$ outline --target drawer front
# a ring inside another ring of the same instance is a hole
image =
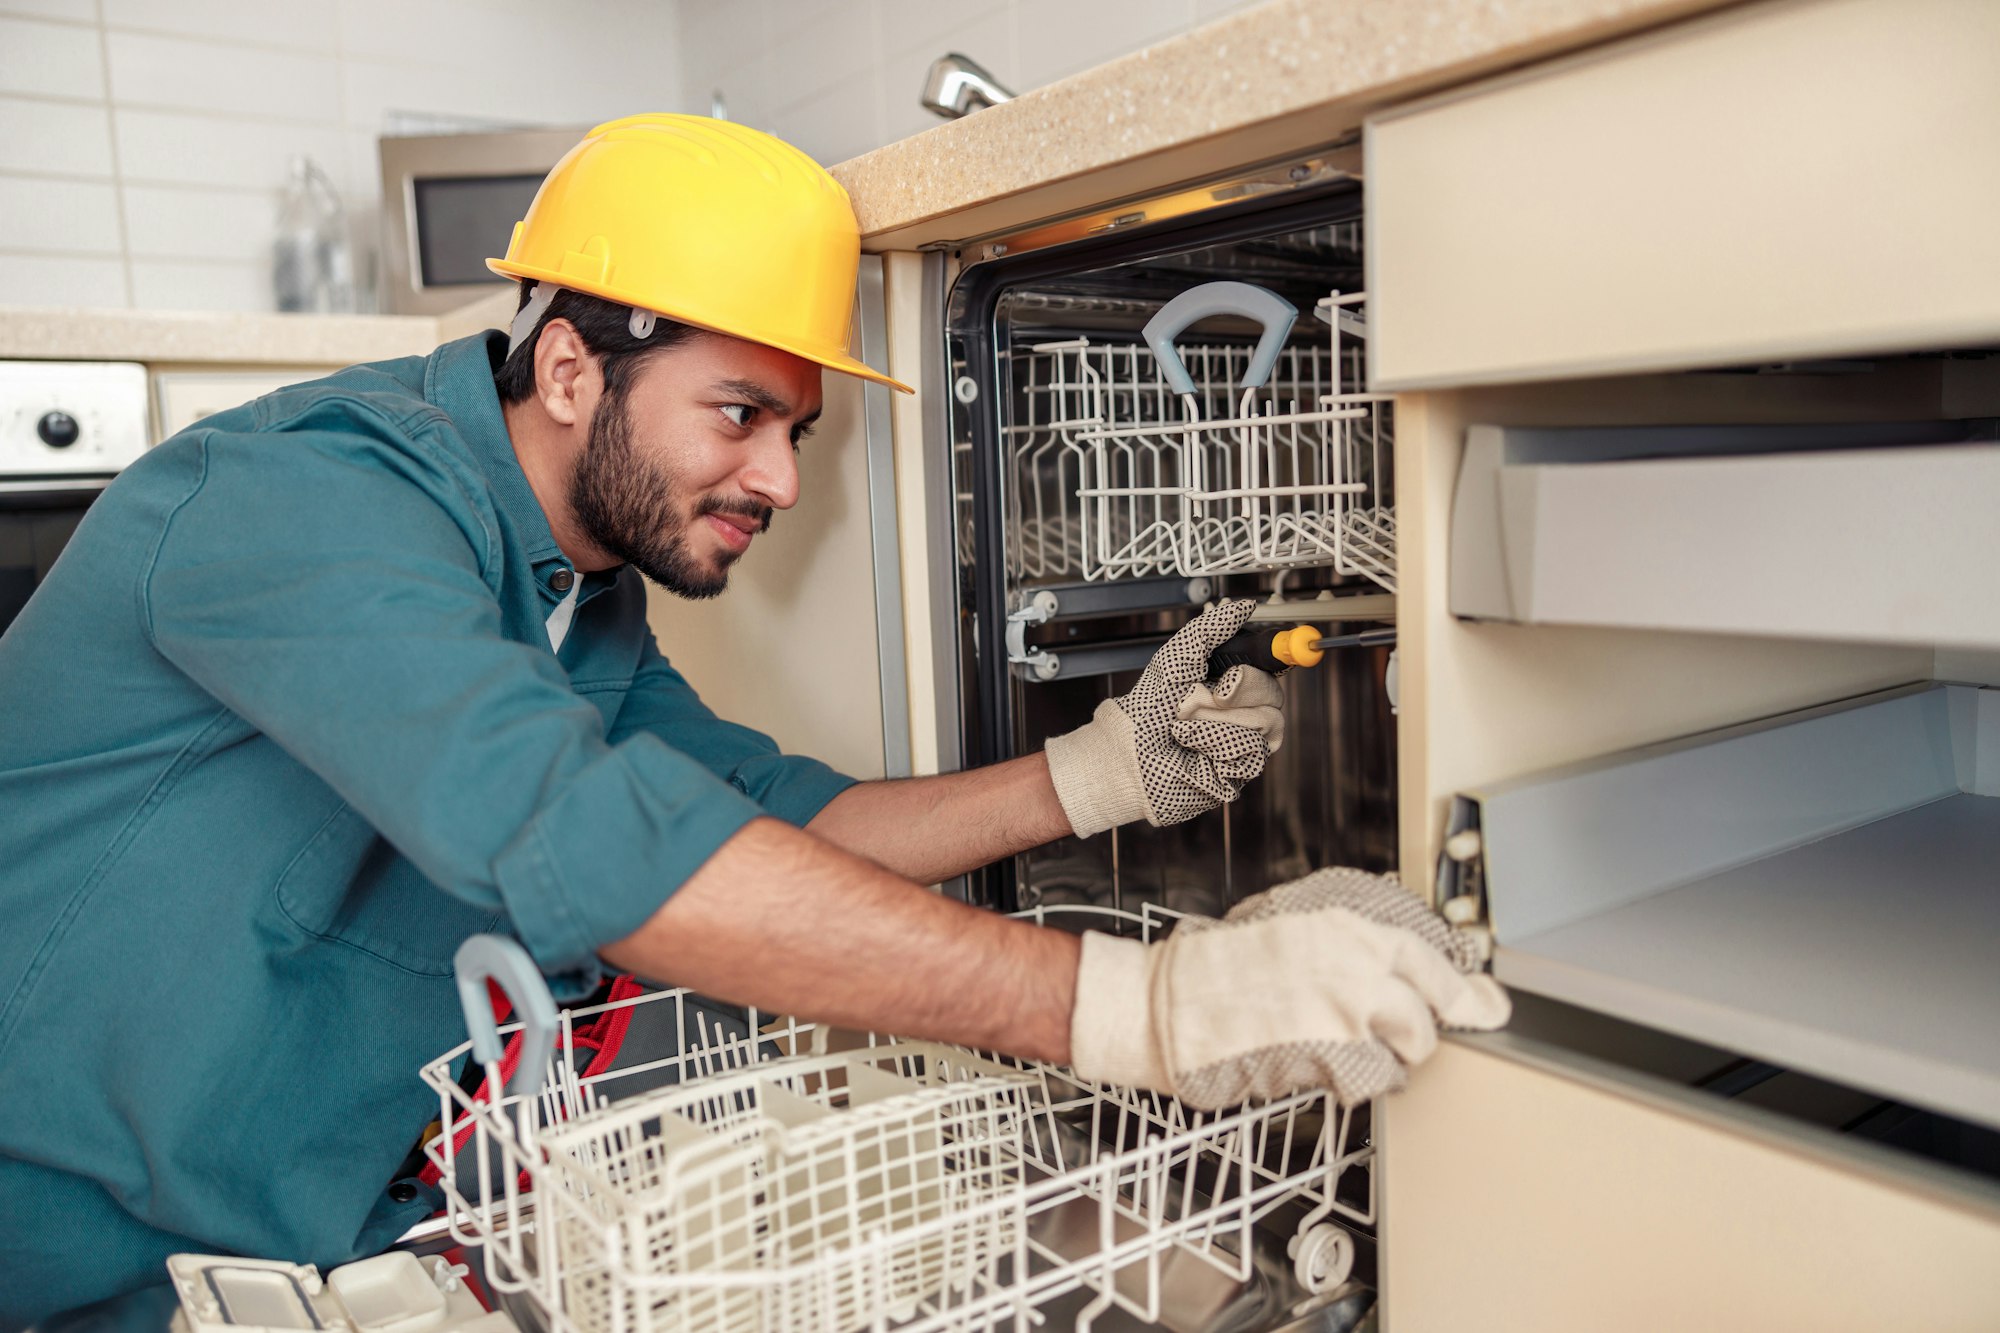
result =
[[[1647,1329],[1974,1330],[2000,1326],[2000,1203],[1891,1165],[1818,1130],[1762,1127],[1748,1112],[1676,1104],[1675,1096],[1619,1087],[1615,1077],[1572,1073],[1498,1053],[1506,1038],[1447,1043],[1414,1075],[1408,1091],[1383,1103],[1383,1295],[1388,1332]]]
[[[2000,251],[1990,234],[2000,210],[2000,7],[1981,0],[1798,0],[1737,10],[1378,116],[1366,126],[1373,387],[1399,389],[1971,345],[2000,339]]]

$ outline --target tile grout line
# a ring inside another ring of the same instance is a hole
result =
[[[103,103],[106,113],[106,129],[115,194],[120,254],[126,304],[128,308],[136,306],[136,285],[131,252],[130,235],[116,124],[116,109],[108,50],[108,34],[104,25],[103,0],[92,0],[97,20],[97,33],[103,83]]]

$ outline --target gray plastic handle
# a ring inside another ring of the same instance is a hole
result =
[[[1192,288],[1171,300],[1144,326],[1143,337],[1154,354],[1171,388],[1178,394],[1195,393],[1193,381],[1173,346],[1174,339],[1196,322],[1217,314],[1238,314],[1258,322],[1264,330],[1238,387],[1255,388],[1266,383],[1298,313],[1291,303],[1270,290],[1239,281],[1218,281]]]
[[[504,936],[482,934],[469,937],[454,954],[454,972],[470,1038],[473,1058],[483,1065],[499,1063],[505,1053],[485,984],[491,979],[510,997],[522,1024],[523,1046],[521,1058],[505,1090],[507,1096],[533,1092],[540,1084],[543,1070],[553,1052],[558,1026],[557,1009],[543,976],[521,944]]]

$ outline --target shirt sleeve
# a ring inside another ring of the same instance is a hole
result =
[[[609,734],[614,744],[631,735],[650,734],[699,762],[770,814],[802,828],[827,804],[857,781],[812,758],[784,754],[771,738],[750,728],[721,719],[704,704],[682,675],[662,656],[650,635],[643,648],[639,668]]]
[[[751,795],[643,729],[611,740],[595,705],[574,693],[554,656],[502,633],[495,516],[477,477],[442,445],[422,446],[393,433],[207,434],[187,493],[170,515],[140,588],[141,613],[157,650],[196,683],[311,769],[440,889],[505,914],[542,969],[568,989],[597,975],[596,949],[633,932],[740,827],[763,812]]]

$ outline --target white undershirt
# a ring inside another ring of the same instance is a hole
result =
[[[546,628],[552,652],[559,651],[571,627],[583,579],[577,574],[566,594],[547,617]]]

